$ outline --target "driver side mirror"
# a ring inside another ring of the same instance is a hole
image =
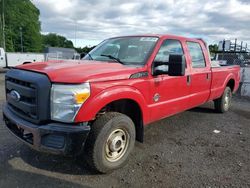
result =
[[[184,58],[183,60],[183,55],[176,55],[172,54],[170,55],[169,56],[169,62],[154,62],[154,73],[155,77],[157,75],[168,74],[170,76],[184,76],[185,74],[185,67],[186,69]]]
[[[184,55],[170,55],[169,58],[169,68],[168,75],[171,76],[184,76],[185,74],[185,69],[186,67],[185,62],[183,56]]]

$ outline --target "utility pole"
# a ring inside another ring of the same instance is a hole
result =
[[[4,0],[2,0],[2,32],[3,46],[4,50],[6,50],[5,37],[5,17],[4,13],[5,9],[5,5]]]

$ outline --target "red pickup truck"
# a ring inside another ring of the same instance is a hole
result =
[[[9,130],[16,136],[36,150],[65,155],[73,155],[83,153],[87,163],[96,170],[103,173],[109,172],[124,165],[130,153],[134,146],[135,140],[143,142],[144,126],[161,119],[200,105],[209,101],[214,101],[216,112],[225,112],[229,110],[232,94],[238,89],[240,77],[240,68],[236,66],[211,67],[209,52],[204,41],[200,39],[193,39],[170,35],[141,35],[139,36],[128,36],[111,38],[102,42],[80,61],[62,61],[44,62],[21,65],[8,71],[6,75],[6,94],[7,102],[3,110],[3,117]]]

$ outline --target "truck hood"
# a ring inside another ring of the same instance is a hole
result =
[[[106,62],[90,61],[84,60],[78,61],[74,61],[62,60],[60,61],[38,62],[34,63],[21,65],[16,67],[16,68],[24,70],[32,71],[42,73],[47,75],[52,82],[65,83],[73,83],[92,82],[107,81],[114,80],[127,79],[134,73],[138,72],[143,68],[132,66],[134,67],[124,65],[117,63]]]

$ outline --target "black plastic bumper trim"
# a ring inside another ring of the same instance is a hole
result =
[[[52,123],[41,125],[37,125],[20,118],[16,115],[10,110],[8,109],[8,105],[5,105],[3,109],[3,117],[6,125],[10,132],[34,149],[39,151],[56,154],[69,155],[75,155],[80,154],[83,148],[85,142],[87,138],[90,128],[87,123],[83,123],[82,126],[71,124],[56,123]],[[63,137],[63,139],[56,139],[60,137]],[[43,140],[45,139],[51,139],[49,140]]]

